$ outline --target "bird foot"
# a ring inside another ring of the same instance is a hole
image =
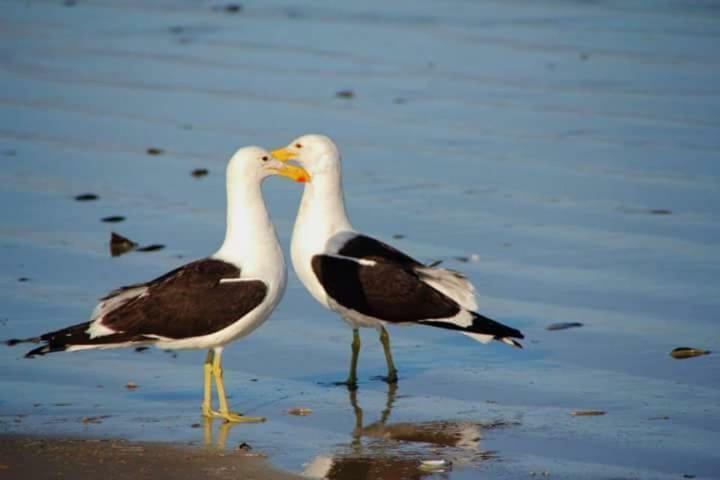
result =
[[[382,375],[378,376],[372,377],[372,380],[379,380],[389,384],[397,384],[398,382],[398,378],[397,373],[394,373],[394,374],[383,376]]]
[[[203,408],[203,416],[210,418],[219,418],[223,419],[229,423],[261,423],[266,421],[266,417],[254,417],[246,416],[236,412],[227,412],[225,413],[213,410],[205,411]]]
[[[358,385],[356,380],[350,379],[344,381],[332,382],[332,385],[337,386],[346,386],[348,390],[353,391],[358,389]]]

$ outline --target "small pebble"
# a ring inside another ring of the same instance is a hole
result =
[[[442,459],[437,460],[421,460],[420,465],[421,470],[437,472],[445,472],[452,464],[448,460]]]
[[[650,212],[651,214],[656,215],[668,215],[672,214],[672,211],[668,209],[651,209]]]
[[[224,11],[230,13],[237,13],[242,11],[244,7],[240,4],[229,4],[224,7]]]
[[[137,248],[136,251],[141,252],[151,252],[161,250],[165,248],[165,246],[161,244],[152,244],[146,246]]]
[[[75,196],[74,199],[77,201],[91,201],[98,200],[99,196],[95,194],[91,193],[83,193],[85,194],[80,194]]]
[[[355,94],[352,90],[339,90],[341,91],[337,91],[335,96],[338,98],[350,99],[354,98]]]
[[[287,413],[291,415],[300,416],[309,416],[312,412],[313,411],[309,408],[305,407],[296,407],[288,410]]]
[[[194,169],[191,173],[192,176],[196,178],[200,178],[208,175],[209,172],[208,169],[202,168],[197,168],[199,169]]]
[[[606,414],[606,412],[601,410],[578,410],[570,412],[570,415],[575,416],[601,416]]]
[[[21,277],[16,281],[21,282],[28,282],[30,279],[27,277]]]
[[[109,216],[101,218],[101,221],[107,223],[116,223],[121,222],[125,220],[125,217],[121,216]]]
[[[392,237],[394,239],[401,239],[405,238],[405,235],[403,234],[393,234]]]
[[[712,352],[710,351],[692,347],[680,347],[673,349],[670,353],[671,356],[676,359],[686,359],[704,355],[708,355]]]
[[[138,388],[138,385],[133,382],[128,382],[125,386],[125,388],[132,391]]]
[[[164,150],[160,148],[154,147],[148,147],[146,151],[148,155],[160,155],[164,153]]]
[[[562,322],[560,323],[554,323],[546,327],[546,330],[553,331],[568,329],[573,328],[578,328],[583,326],[583,324],[579,322]]]

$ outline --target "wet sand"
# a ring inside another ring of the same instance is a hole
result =
[[[233,409],[269,418],[263,425],[210,426],[229,454],[244,441],[267,455],[271,465],[298,474],[310,468],[335,477],[352,468],[370,477],[397,476],[461,479],[538,477],[604,479],[720,478],[720,453],[716,447],[720,423],[720,216],[720,110],[719,13],[713,2],[653,1],[438,1],[345,3],[257,1],[227,11],[223,4],[190,0],[35,0],[8,0],[0,11],[0,340],[30,336],[86,320],[98,299],[113,288],[146,280],[218,249],[225,230],[224,167],[229,156],[241,145],[279,146],[306,132],[331,134],[343,151],[345,189],[350,216],[356,228],[394,244],[421,260],[464,271],[477,287],[481,313],[523,330],[527,338],[522,351],[427,328],[390,329],[400,382],[396,392],[375,377],[384,374],[384,358],[375,331],[363,330],[359,390],[354,395],[330,384],[347,376],[351,332],[337,317],[318,306],[290,272],[287,294],[270,320],[248,338],[228,346],[224,354],[225,379]],[[0,432],[21,437],[119,439],[205,448],[207,437],[200,414],[203,352],[121,351],[84,352],[27,360],[18,346],[0,349]],[[301,192],[298,185],[269,178],[263,189],[285,253]],[[112,256],[107,246],[113,231],[144,247],[161,244],[163,249]],[[452,462],[444,474],[418,470],[423,459]],[[679,346],[714,352],[685,360],[669,356]],[[574,329],[546,330],[559,323],[582,323]],[[308,417],[287,414],[293,408],[311,408]],[[605,411],[599,416],[572,416],[572,411]]]
[[[242,452],[229,453],[222,450],[192,448],[166,444],[103,439],[59,439],[35,437],[0,436],[0,477],[8,480],[74,478],[111,478],[119,480],[143,479],[166,480],[226,479],[293,480],[301,477],[281,472],[269,466],[262,457]]]

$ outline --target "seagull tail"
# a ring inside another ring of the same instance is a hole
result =
[[[40,346],[31,350],[25,354],[25,358],[30,358],[56,352],[100,348],[110,348],[128,345],[127,342],[150,343],[152,338],[133,336],[121,333],[97,337],[91,337],[88,332],[91,322],[85,322],[59,330],[47,333],[40,336],[24,339],[12,339],[5,341],[6,345],[13,346],[22,343],[32,343],[41,344]]]
[[[513,338],[523,339],[524,335],[518,330],[491,319],[475,312],[466,312],[472,316],[472,323],[469,325],[461,325],[450,320],[446,321],[441,320],[427,321],[423,321],[422,324],[458,331],[481,343],[489,343],[494,340],[499,341],[517,348],[523,348],[521,344]]]
[[[12,339],[5,341],[5,345],[12,346],[23,343],[34,343],[42,345],[26,353],[25,357],[28,358],[49,353],[67,350],[70,346],[79,342],[86,343],[91,339],[86,332],[91,322],[86,322],[55,331],[46,333],[38,337],[34,337],[23,339]]]
[[[523,348],[521,344],[514,338],[523,339],[524,335],[518,330],[491,319],[475,312],[472,312],[473,322],[463,333],[477,340],[482,341],[474,336],[490,337],[490,340],[496,340],[517,348]],[[482,342],[486,344],[489,340]]]

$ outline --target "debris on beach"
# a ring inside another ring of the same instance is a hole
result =
[[[131,381],[129,381],[125,386],[126,389],[132,391],[137,389],[138,387],[139,386],[135,383]]]
[[[672,214],[672,211],[668,209],[652,209],[648,212],[654,215],[668,215]]]
[[[165,245],[161,244],[150,244],[152,245],[148,245],[134,249],[139,252],[151,252],[161,250],[165,248]]]
[[[230,13],[237,13],[242,11],[243,9],[243,5],[239,4],[228,4],[224,6],[224,11]]]
[[[103,419],[107,418],[110,416],[108,415],[103,415],[99,416],[89,416],[84,417],[81,419],[81,423],[86,424],[98,424],[102,423]]]
[[[579,322],[561,322],[559,323],[554,323],[546,327],[546,330],[551,331],[563,330],[573,328],[578,328],[583,326],[583,324]]]
[[[19,277],[17,281],[22,283],[27,282],[30,280],[28,277]]]
[[[209,172],[208,169],[204,168],[196,168],[198,169],[194,169],[191,173],[192,177],[199,178],[207,176]]]
[[[295,407],[290,409],[286,412],[290,415],[299,416],[308,416],[312,413],[312,409],[305,407]]]
[[[601,416],[606,414],[606,412],[602,410],[576,410],[571,412],[570,413],[571,416]]]
[[[160,148],[156,147],[149,147],[148,149],[147,147],[146,153],[149,155],[160,155],[164,153],[164,150]]]
[[[73,198],[77,201],[94,201],[99,199],[99,195],[92,193],[85,193],[77,195]]]
[[[136,248],[138,244],[114,232],[111,232],[110,247],[110,252],[113,257],[119,256],[128,252]]]
[[[704,355],[708,355],[712,352],[710,351],[692,347],[679,347],[674,349],[670,352],[670,356],[676,359],[686,359]]]
[[[108,216],[101,218],[101,221],[107,223],[116,223],[121,222],[125,220],[124,216],[115,215],[113,216]]]
[[[405,235],[403,234],[393,234],[392,237],[394,239],[401,239],[405,238]]]
[[[217,12],[234,13],[238,13],[243,11],[244,7],[242,4],[236,3],[229,3],[225,5],[217,5],[212,7],[212,10]]]
[[[419,468],[424,471],[441,473],[448,471],[453,464],[449,461],[444,459],[440,459],[434,460],[421,460]]]
[[[337,98],[350,99],[354,98],[355,95],[354,91],[347,89],[349,90],[343,90],[337,91],[335,95]]]
[[[468,256],[458,256],[454,257],[454,260],[463,263],[477,262],[480,261],[480,256],[481,255],[474,253]]]

